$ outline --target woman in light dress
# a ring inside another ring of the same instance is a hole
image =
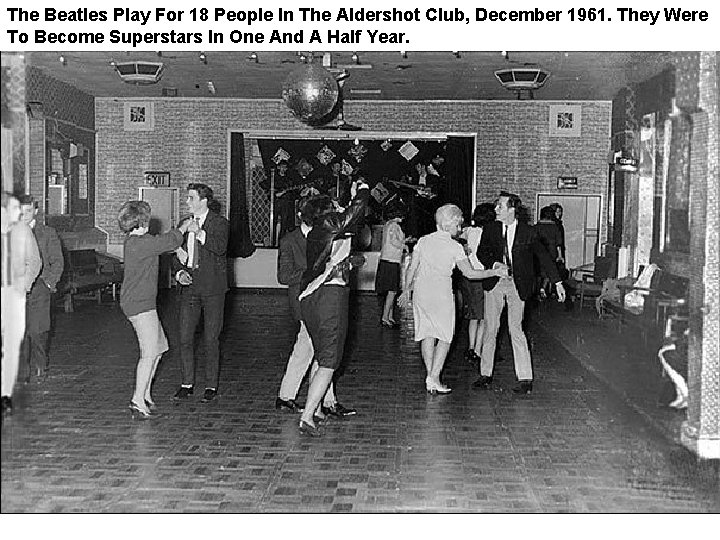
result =
[[[495,276],[502,277],[507,276],[507,269],[503,266],[486,270],[477,270],[473,268],[460,243],[453,239],[460,231],[463,220],[461,209],[451,203],[440,207],[435,214],[437,231],[420,238],[413,252],[412,259],[406,275],[404,291],[399,298],[400,307],[406,307],[412,298],[414,319],[415,341],[421,341],[421,353],[427,370],[426,383],[426,390],[431,393],[448,393],[452,390],[440,382],[440,376],[454,334],[455,324],[455,308],[451,276],[455,266],[469,279],[482,279]]]

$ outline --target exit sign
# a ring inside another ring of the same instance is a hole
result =
[[[145,180],[145,184],[155,187],[169,187],[170,183],[170,173],[168,172],[149,171],[144,173]]]
[[[557,189],[578,189],[578,178],[574,176],[559,176],[557,179]]]

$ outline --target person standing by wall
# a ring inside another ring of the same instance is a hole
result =
[[[42,261],[42,271],[33,284],[26,306],[26,332],[21,353],[27,381],[34,375],[39,378],[44,377],[50,365],[48,352],[51,323],[51,312],[52,298],[64,269],[64,260],[60,238],[54,228],[47,226],[43,223],[43,216],[39,213],[37,201],[30,195],[19,196],[22,221],[32,229]]]
[[[229,223],[224,217],[208,208],[213,205],[213,190],[203,183],[189,183],[187,189],[186,203],[193,216],[186,227],[185,239],[182,248],[176,251],[176,257],[172,260],[176,279],[180,286],[180,350],[182,381],[181,386],[174,396],[175,400],[185,399],[193,394],[195,378],[194,343],[195,330],[202,314],[204,322],[205,358],[205,391],[201,402],[211,402],[217,395],[219,376],[219,338],[223,324],[225,296],[228,289],[226,252],[228,243]]]
[[[2,311],[0,315],[2,343],[1,401],[3,417],[13,411],[12,397],[18,371],[20,348],[25,331],[26,313],[26,294],[30,292],[33,283],[40,272],[42,263],[39,251],[31,229],[20,220],[20,204],[17,198],[3,191],[2,196],[1,234],[2,256],[1,266],[2,280],[0,305]]]

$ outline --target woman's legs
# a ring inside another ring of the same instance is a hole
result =
[[[433,368],[433,364],[435,353],[435,344],[437,340],[434,338],[426,338],[421,340],[421,353],[426,369],[428,378],[430,377]]]
[[[310,425],[315,426],[313,419],[313,415],[318,408],[332,380],[334,369],[322,367],[318,367],[310,383],[308,391],[307,401],[305,407],[301,416],[301,420]]]
[[[147,412],[147,407],[144,402],[147,389],[150,378],[152,378],[154,358],[145,357],[141,356],[138,361],[136,372],[136,381],[134,393],[131,401],[141,410]]]
[[[159,362],[163,354],[160,354],[154,359],[151,372],[145,388],[144,397],[145,402],[153,405],[154,402],[151,396],[151,391],[152,385]]]
[[[393,313],[394,303],[396,295],[396,291],[388,291],[385,298],[382,317],[382,321],[387,322],[394,323]]]
[[[434,352],[432,368],[429,374],[430,378],[436,383],[440,384],[440,374],[444,366],[445,361],[450,347],[450,343],[438,339],[436,346],[434,348]]]

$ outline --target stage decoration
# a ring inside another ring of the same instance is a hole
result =
[[[307,124],[317,124],[324,120],[334,109],[339,97],[339,88],[335,77],[328,71],[319,65],[307,64],[290,73],[283,86],[282,98],[295,117]]]
[[[383,151],[386,152],[393,146],[387,138],[380,146]]]
[[[408,141],[400,147],[399,152],[408,162],[419,153],[418,148],[410,141]]]
[[[386,199],[389,194],[388,189],[381,183],[383,182],[378,182],[375,186],[371,191],[371,195],[378,203],[382,203]]]
[[[336,155],[326,144],[318,153],[317,156],[318,161],[323,165],[326,166],[331,163],[331,162]]]
[[[354,158],[359,164],[367,152],[367,148],[363,144],[358,142],[358,143],[353,145],[347,153]]]
[[[303,157],[296,163],[295,169],[302,178],[306,178],[315,168]]]
[[[341,164],[341,168],[340,170],[341,174],[347,176],[351,176],[355,171],[352,165],[349,163],[344,159],[343,159]]]
[[[427,173],[435,176],[440,176],[439,172],[436,170],[432,163],[427,166]]]
[[[273,162],[278,166],[281,162],[289,160],[290,156],[290,154],[285,150],[281,147],[280,147],[275,154],[272,159]]]

